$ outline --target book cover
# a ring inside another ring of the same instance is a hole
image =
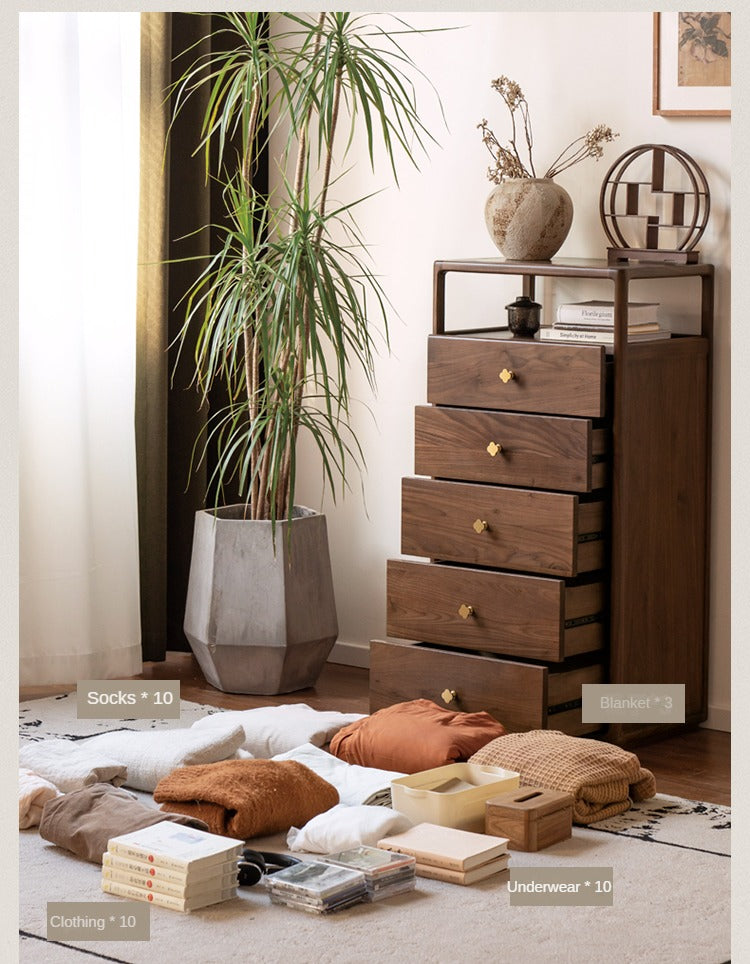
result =
[[[194,910],[235,897],[237,892],[235,886],[224,891],[189,898],[181,898],[126,884],[103,877],[101,884],[102,891],[113,895],[146,902],[181,912],[187,912]]]
[[[237,872],[210,877],[189,884],[166,881],[130,871],[116,869],[103,865],[102,872],[102,878],[137,887],[157,893],[183,898],[189,898],[201,895],[220,892],[237,886],[238,880]]]
[[[456,870],[425,864],[417,863],[416,870],[418,876],[463,885],[469,885],[497,874],[507,869],[510,858],[508,854],[491,860],[465,871]]]
[[[219,863],[210,863],[197,867],[191,867],[189,873],[182,869],[174,869],[160,866],[141,860],[137,860],[105,852],[102,858],[102,866],[123,872],[127,871],[154,879],[184,885],[219,875],[237,874],[238,861],[236,857]]]
[[[614,322],[614,302],[592,300],[585,302],[562,304],[557,308],[557,321],[561,323],[582,322],[592,325],[598,325],[611,326]],[[648,322],[653,322],[657,321],[658,303],[652,303],[628,302],[628,324]]]
[[[507,839],[426,823],[421,823],[402,833],[384,838],[378,842],[378,847],[416,856],[418,866],[422,864],[456,870],[465,871],[507,853]]]
[[[146,828],[109,839],[108,850],[111,854],[142,861],[158,866],[185,871],[212,863],[220,863],[241,854],[244,841],[205,832],[170,821],[165,821]]]
[[[552,328],[540,328],[539,333],[539,340],[544,341],[574,342],[614,346],[614,330],[575,330],[556,328]],[[629,333],[628,338],[629,343],[663,340],[671,337],[671,333],[663,329],[651,332],[641,332]]]

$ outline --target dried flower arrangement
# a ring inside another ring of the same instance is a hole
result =
[[[498,184],[509,178],[537,178],[532,157],[533,138],[528,104],[519,84],[504,75],[491,82],[491,87],[501,95],[510,113],[512,125],[512,135],[507,146],[502,145],[488,126],[486,118],[477,126],[482,132],[482,139],[494,160],[494,165],[488,169],[488,179]],[[608,126],[600,124],[572,142],[561,152],[542,177],[550,179],[588,157],[600,158],[603,154],[603,144],[614,140],[618,135]],[[528,167],[522,160],[516,143],[517,133],[517,113],[522,124],[528,158]]]

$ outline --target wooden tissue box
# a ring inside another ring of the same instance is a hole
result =
[[[485,804],[485,834],[509,838],[508,849],[529,852],[537,852],[572,835],[573,798],[570,794],[531,786],[526,786],[490,798]]]

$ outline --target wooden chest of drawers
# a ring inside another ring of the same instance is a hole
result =
[[[712,267],[697,265],[516,264],[494,261],[437,263],[435,274],[435,332],[428,340],[428,405],[418,405],[415,414],[415,473],[420,477],[403,479],[401,553],[412,558],[387,562],[387,639],[371,643],[371,709],[423,696],[467,711],[487,709],[511,731],[550,726],[576,735],[599,731],[615,742],[630,743],[654,731],[655,724],[601,726],[581,723],[581,684],[599,682],[685,682],[687,723],[705,720],[706,704],[709,369],[712,305]],[[503,330],[444,333],[444,283],[448,271],[519,274],[532,298],[535,275],[602,277],[614,282],[617,296],[616,344],[614,356],[601,346],[558,344],[516,339]],[[623,337],[629,280],[642,277],[678,277],[701,276],[701,335],[629,346]]]

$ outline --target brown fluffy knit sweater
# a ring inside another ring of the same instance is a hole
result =
[[[296,761],[251,760],[228,760],[215,763],[178,768],[160,781],[154,792],[154,800],[162,804],[162,810],[198,818],[206,822],[211,832],[232,837],[246,839],[286,831],[292,826],[301,827],[316,815],[329,809],[339,802],[338,790],[307,767]]]

